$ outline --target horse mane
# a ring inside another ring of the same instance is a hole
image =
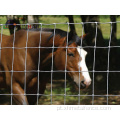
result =
[[[67,32],[63,30],[59,29],[43,28],[42,29],[40,28],[38,29],[29,29],[29,31],[40,31],[49,32],[53,33],[49,36],[48,40],[49,40],[55,36],[53,35],[59,35],[61,38],[66,37],[67,39]],[[68,39],[69,43],[67,44],[70,44],[74,42],[77,44],[80,44],[81,43],[81,39],[78,35],[77,37],[77,34],[72,34],[74,33],[70,32],[68,34]]]
[[[35,28],[37,29],[29,29],[29,31],[37,31],[50,32],[52,33],[48,39],[52,39],[50,38],[54,37],[54,32],[55,30],[55,35],[60,35],[61,38],[66,37],[67,37],[67,32],[63,30],[59,29],[55,29],[47,28],[41,28],[43,29],[39,28]]]
[[[61,39],[62,38],[67,37],[67,32],[60,29],[53,29],[47,28],[43,28],[42,31],[49,32],[53,33],[49,36],[48,40],[49,40],[54,37],[55,34],[56,36],[59,35]]]

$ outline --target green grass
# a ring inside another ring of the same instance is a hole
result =
[[[58,80],[60,81],[54,80],[53,79],[53,83],[52,92],[53,96],[51,97],[51,86],[50,88],[51,84],[49,83],[48,82],[47,88],[48,89],[46,89],[44,94],[49,96],[42,96],[39,100],[39,104],[47,104],[45,105],[51,104],[51,100],[52,98],[52,104],[54,105],[58,104],[56,105],[63,105],[65,101],[66,106],[67,105],[78,105],[80,101],[80,104],[90,104],[90,96],[89,98],[85,96],[81,96],[79,97],[77,96],[79,92],[77,89],[76,91],[74,85],[69,83],[67,79],[66,94],[68,96],[64,96],[65,92],[64,85],[64,80]],[[83,95],[88,95],[88,93],[86,90],[85,92],[81,91],[80,94]],[[56,83],[56,85],[54,81],[58,82]],[[74,96],[69,96],[71,95],[76,95]],[[86,100],[88,101],[85,101]]]

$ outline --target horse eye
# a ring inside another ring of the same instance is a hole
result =
[[[74,58],[74,54],[72,53],[68,53],[69,56],[73,56]]]

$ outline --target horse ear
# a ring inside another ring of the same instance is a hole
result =
[[[84,40],[88,34],[85,34],[82,36],[79,37],[82,38]]]
[[[71,43],[76,42],[76,41],[78,38],[76,37],[78,37],[76,33],[71,31],[70,31],[68,35],[68,42],[69,46]],[[80,38],[79,37],[79,39],[80,39]]]
[[[88,45],[89,40],[88,42],[90,35],[90,33],[87,33],[82,36],[80,36],[80,37],[82,41],[82,46],[85,47],[83,46],[88,46],[89,44]],[[90,52],[89,46],[88,48],[86,47],[83,49],[86,50],[88,52]]]
[[[70,40],[71,42],[74,36],[73,32],[70,31],[68,35],[68,42],[69,44]]]
[[[80,39],[77,39],[76,43],[78,43],[76,44],[81,46],[82,43],[82,46],[87,46],[86,41],[86,37],[87,39],[88,34],[85,34],[81,36],[80,35]]]

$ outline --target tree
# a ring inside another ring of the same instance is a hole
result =
[[[11,35],[12,34],[14,33],[14,27],[15,29],[20,30],[21,28],[21,26],[20,25],[16,25],[16,24],[20,24],[19,17],[19,16],[12,15],[8,15],[6,16],[7,20],[6,25],[9,24],[8,27]],[[17,28],[15,28],[15,27],[16,27]]]
[[[99,46],[104,46],[104,40],[101,30],[100,25],[101,24],[97,23],[97,26],[96,25],[96,23],[85,23],[84,26],[84,30],[86,34],[89,33],[88,38],[89,40],[86,41],[88,45],[94,45],[96,32],[96,27],[97,27],[97,43]],[[99,22],[99,17],[98,15],[81,15],[82,22],[94,22]]]
[[[111,32],[111,44],[110,45],[112,46],[117,46],[117,39],[116,35],[117,29],[116,19],[116,15],[110,15],[110,19],[112,23],[111,26],[112,28],[110,32]],[[111,48],[110,55],[110,62],[112,65],[113,66],[110,65],[110,69],[112,70],[116,70],[116,69],[118,66],[118,61],[119,63],[118,59],[118,55],[117,48],[116,47],[112,49]]]
[[[74,24],[70,24],[70,28],[71,34],[72,32],[75,36],[77,33],[76,32],[75,25]],[[70,23],[74,23],[73,15],[66,15],[67,18],[68,16],[69,22]]]
[[[111,45],[117,45],[117,39],[116,35],[117,29],[116,19],[116,15],[110,15],[110,18],[111,22],[115,22],[113,23],[112,24],[112,28],[111,41]]]
[[[27,22],[30,23],[39,23],[39,15],[28,15],[27,18]],[[39,24],[35,25],[37,24],[33,24],[32,27],[34,28],[38,28],[39,26]]]

